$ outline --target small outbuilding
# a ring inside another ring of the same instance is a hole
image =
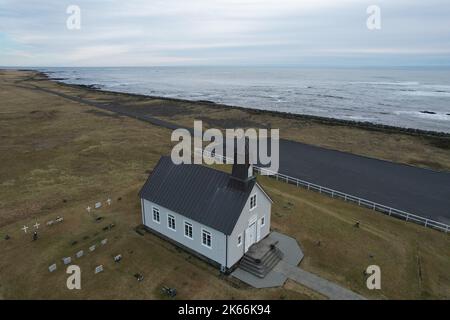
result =
[[[224,272],[234,267],[249,249],[253,245],[268,236],[270,231],[272,200],[257,182],[250,164],[234,164],[231,174],[208,167],[194,164],[174,164],[170,157],[162,157],[159,161],[140,192],[143,225],[150,231],[205,259],[219,267]]]

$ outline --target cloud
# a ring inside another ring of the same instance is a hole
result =
[[[69,54],[67,58],[72,61],[89,60],[95,60],[104,58],[108,59],[111,56],[116,56],[125,53],[129,52],[129,47],[121,45],[98,45],[96,46],[90,46],[77,48],[73,52]]]
[[[382,12],[382,30],[370,31],[366,28],[367,8],[373,2],[364,0],[140,0],[121,1],[117,0],[74,1],[50,0],[37,1],[27,0],[0,0],[0,37],[0,65],[109,66],[113,65],[190,64],[280,64],[284,62],[292,64],[325,63],[340,63],[342,57],[361,57],[369,64],[380,60],[398,62],[398,56],[413,57],[418,64],[450,63],[450,57],[445,58],[449,51],[450,7],[445,0],[429,0],[425,3],[420,0],[377,0]],[[75,3],[81,7],[81,30],[70,30],[66,28],[67,6]]]

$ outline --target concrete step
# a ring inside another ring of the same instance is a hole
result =
[[[269,273],[278,262],[282,259],[283,255],[281,251],[277,247],[266,252],[261,259],[254,259],[248,255],[244,255],[239,264],[242,269],[258,277],[263,278]]]
[[[256,259],[252,257],[252,256],[248,254],[244,255],[243,259],[244,259],[252,263],[259,264],[263,264],[268,260],[275,254],[282,254],[280,250],[279,249],[275,247],[275,248],[266,252],[261,259]]]

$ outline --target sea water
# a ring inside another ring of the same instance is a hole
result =
[[[289,67],[114,67],[112,68],[38,68],[54,78],[62,78],[63,82],[75,84],[95,85],[104,90],[195,100],[204,100],[243,107],[360,121],[450,133],[450,68],[311,68]]]

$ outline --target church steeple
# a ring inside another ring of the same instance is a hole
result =
[[[229,185],[230,187],[238,189],[242,191],[246,191],[249,186],[251,181],[255,179],[255,177],[253,174],[253,167],[250,161],[249,142],[248,138],[245,138],[245,154],[240,156],[244,156],[244,163],[239,163],[237,146],[235,146],[234,158],[231,176],[230,177],[230,181]]]

